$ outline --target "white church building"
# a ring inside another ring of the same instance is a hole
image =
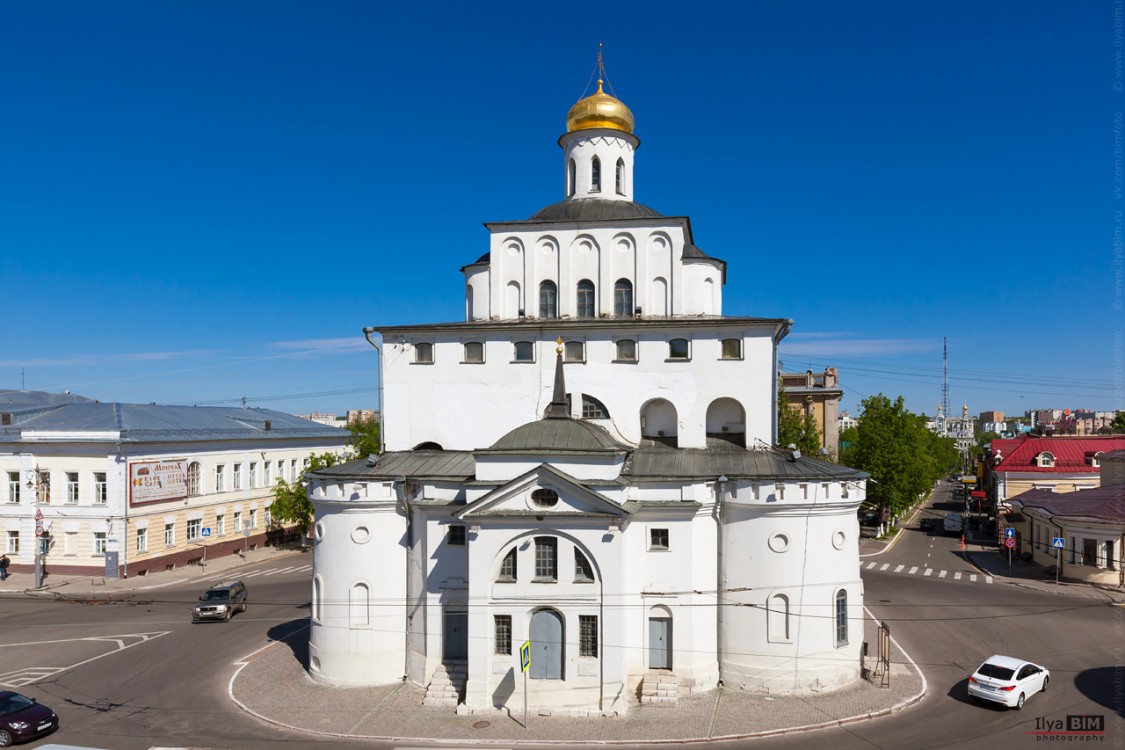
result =
[[[719,686],[786,694],[840,687],[860,678],[863,617],[856,511],[865,494],[865,473],[775,447],[779,342],[792,327],[789,319],[725,316],[721,305],[727,265],[694,245],[688,217],[663,215],[634,201],[634,159],[639,143],[630,109],[599,89],[570,108],[562,138],[565,198],[524,220],[489,223],[490,251],[465,267],[465,321],[367,328],[380,336],[384,452],[320,471],[308,483],[315,514],[309,673],[316,681],[345,687],[406,681],[427,687],[425,703],[457,705],[466,712],[524,709],[521,645],[528,643],[527,704],[537,710],[618,714],[641,702],[664,702]]]

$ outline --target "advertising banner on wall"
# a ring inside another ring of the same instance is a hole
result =
[[[130,505],[136,505],[182,499],[187,496],[186,477],[186,460],[166,460],[160,461],[130,462],[129,467],[130,497]]]

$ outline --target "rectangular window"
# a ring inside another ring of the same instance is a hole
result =
[[[665,550],[669,549],[669,530],[665,528],[654,528],[650,530],[650,550]]]
[[[93,555],[104,555],[106,551],[107,540],[107,536],[106,532],[93,532]]]
[[[690,359],[690,347],[688,339],[673,339],[669,341],[669,359],[678,360],[686,360]]]
[[[579,549],[574,548],[575,566],[575,582],[594,582],[594,576],[592,567],[588,559]]]
[[[291,459],[290,464],[290,482],[296,483],[298,479],[297,459]]]
[[[249,512],[248,528],[253,529],[257,528],[257,510],[252,508]]]
[[[77,540],[78,532],[65,531],[63,535],[63,541],[62,550],[64,555],[71,556],[76,556],[78,548]]]
[[[742,343],[741,339],[723,339],[721,343],[721,359],[734,360],[738,360],[742,358]]]
[[[503,559],[497,580],[501,582],[513,582],[517,580],[517,562],[516,549],[512,548]]]
[[[466,545],[466,527],[462,525],[449,525],[448,530],[447,542],[451,545]]]
[[[529,341],[520,341],[514,343],[514,362],[529,363],[534,362],[534,343]]]
[[[264,487],[272,487],[271,466],[271,462],[265,460],[264,464]]]
[[[242,487],[242,463],[238,462],[233,464],[232,485],[232,490],[240,490]]]
[[[494,624],[495,642],[494,653],[500,655],[511,655],[512,649],[512,619],[510,615],[494,615]]]
[[[135,540],[136,552],[147,552],[148,548],[147,535],[147,528],[137,528]]]
[[[467,342],[464,344],[463,363],[484,363],[484,344],[481,342]]]
[[[249,488],[253,489],[257,487],[257,462],[250,462],[249,467],[248,482],[249,480]]]
[[[77,472],[67,472],[66,500],[67,504],[77,504],[79,499],[79,481]]]
[[[616,342],[616,361],[623,362],[637,362],[637,349],[635,340],[625,339]]]
[[[564,360],[567,362],[585,362],[585,357],[584,341],[567,341],[564,346]]]
[[[557,582],[557,540],[553,537],[535,537],[535,582]]]
[[[198,540],[201,536],[201,529],[202,523],[201,519],[189,519],[186,526],[187,532],[187,540],[190,541]]]
[[[175,545],[175,538],[174,523],[165,523],[165,544],[167,548]]]
[[[233,514],[233,533],[238,534],[243,530],[242,525],[242,511],[235,511]]]
[[[94,503],[98,505],[106,505],[108,501],[107,482],[107,476],[105,472],[94,472]]]
[[[216,536],[222,536],[226,534],[225,525],[225,514],[216,514],[215,531]]]
[[[414,363],[419,364],[433,364],[434,360],[433,351],[433,344],[428,342],[414,344]]]
[[[12,503],[19,503],[21,494],[21,485],[19,472],[7,472],[8,482],[8,487],[7,502]]]
[[[579,622],[580,630],[579,634],[580,646],[579,655],[586,657],[598,657],[598,617],[590,615],[579,615]]]
[[[20,550],[19,538],[19,531],[7,530],[6,552],[10,554],[18,554]]]
[[[216,466],[215,475],[215,492],[225,492],[225,465],[220,464]]]
[[[836,647],[842,647],[848,644],[847,600],[847,595],[846,591],[842,590],[837,593],[835,599],[835,603]]]
[[[271,511],[269,505],[263,509],[263,517],[264,525],[267,529],[271,527],[272,523],[272,518]]]
[[[51,500],[51,476],[48,470],[43,470],[38,473],[38,484],[37,488],[38,498],[38,502],[42,504],[50,504]]]

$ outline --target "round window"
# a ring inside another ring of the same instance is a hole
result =
[[[558,495],[554,490],[548,489],[537,489],[532,492],[531,497],[532,502],[536,507],[545,508],[549,508],[555,506],[558,501]]]
[[[784,534],[779,533],[772,536],[769,540],[768,544],[771,550],[778,553],[785,552],[789,546],[789,538]]]

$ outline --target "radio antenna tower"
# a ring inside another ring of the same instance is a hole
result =
[[[942,393],[942,410],[944,415],[949,418],[951,414],[951,410],[949,393],[948,362],[947,339],[943,336],[943,370]]]

